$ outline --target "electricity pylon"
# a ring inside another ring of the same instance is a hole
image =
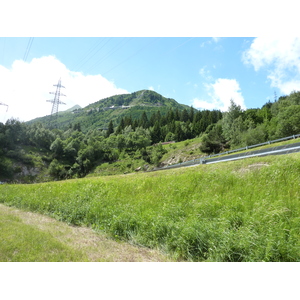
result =
[[[60,88],[65,88],[65,87],[61,85],[61,79],[59,79],[58,84],[52,86],[56,86],[56,92],[48,92],[55,95],[53,100],[47,100],[45,101],[53,103],[51,113],[50,122],[54,117],[55,119],[55,127],[57,127],[58,109],[59,104],[67,104],[59,100],[60,96],[67,96],[60,92]]]
[[[6,113],[8,110],[8,105],[4,103],[0,102],[0,106],[1,105],[7,106]]]

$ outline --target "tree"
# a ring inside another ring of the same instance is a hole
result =
[[[185,122],[187,122],[189,119],[189,115],[186,109],[185,109],[181,112],[180,121]]]
[[[265,142],[267,139],[267,132],[265,124],[261,124],[257,126],[258,127],[248,129],[247,132],[244,133],[242,137],[243,145],[247,146],[254,145],[256,144]]]
[[[149,123],[147,115],[145,111],[142,113],[142,114],[139,124],[139,126],[145,128],[145,129],[148,128]]]
[[[206,131],[206,133],[202,136],[202,140],[201,144],[200,149],[202,152],[210,154],[213,153],[218,153],[225,148],[226,141],[223,135],[222,125],[219,123],[220,124],[215,124],[209,125]]]
[[[54,177],[58,179],[62,179],[66,177],[67,173],[65,167],[60,163],[59,163],[57,159],[54,159],[50,164],[48,170],[49,174]]]
[[[154,146],[152,151],[151,154],[150,158],[150,162],[156,165],[157,167],[159,164],[159,162],[162,157],[167,151],[168,150],[165,150],[161,144],[160,142],[158,145]]]
[[[112,119],[109,123],[107,132],[106,133],[106,138],[108,138],[113,132],[114,134],[114,129]]]
[[[276,134],[279,137],[283,137],[292,135],[300,133],[300,105],[292,105],[279,112],[278,117],[277,116],[278,123],[277,127]]]
[[[51,151],[54,152],[55,157],[59,157],[59,156],[63,155],[64,151],[63,142],[61,139],[61,138],[58,137],[51,145],[50,148]]]
[[[190,107],[189,119],[191,123],[193,122],[195,114],[195,108],[194,110],[193,106]]]
[[[160,142],[162,138],[161,137],[161,129],[160,125],[158,121],[156,121],[153,128],[151,132],[151,137],[152,143],[158,143]]]
[[[181,122],[176,122],[175,133],[175,140],[176,142],[183,141],[184,139],[184,133],[181,126]]]
[[[81,126],[79,122],[75,123],[73,126],[73,130],[81,131]]]
[[[125,123],[123,118],[122,117],[119,125],[116,130],[116,134],[118,135],[122,133],[122,131],[125,127]]]
[[[241,116],[242,112],[241,106],[237,105],[231,98],[229,108],[227,112],[225,112],[222,121],[222,125],[224,137],[228,140],[231,140],[234,136],[235,133],[236,135],[236,128],[234,128],[233,124],[236,119]]]

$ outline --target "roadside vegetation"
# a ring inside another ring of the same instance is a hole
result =
[[[255,158],[215,165],[201,165],[196,167],[149,173],[88,178],[28,185],[0,185],[0,203],[42,213],[76,226],[89,226],[96,230],[103,231],[117,240],[122,240],[165,252],[172,256],[174,260],[199,261],[299,261],[300,254],[299,187],[300,153],[282,156]]]
[[[99,232],[95,233],[92,229],[84,227],[75,227],[40,214],[0,205],[0,228],[1,232],[0,249],[0,261],[3,262],[94,262],[120,262],[151,261],[155,262],[160,261],[168,261],[171,259],[157,251],[148,249],[144,247],[137,247],[124,242],[111,240],[107,235]]]

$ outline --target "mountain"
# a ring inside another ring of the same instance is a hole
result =
[[[162,115],[166,114],[170,108],[181,111],[185,109],[189,109],[189,106],[179,103],[173,99],[164,97],[156,92],[149,90],[142,90],[129,94],[124,94],[112,96],[98,101],[83,108],[77,107],[59,113],[57,119],[49,115],[44,117],[34,119],[26,123],[33,124],[31,123],[40,122],[50,127],[55,127],[55,121],[57,121],[57,128],[62,129],[66,129],[71,124],[79,123],[81,127],[82,131],[86,132],[91,129],[98,129],[107,128],[111,120],[116,127],[122,118],[131,116],[132,120],[140,118],[144,111],[147,115],[148,118],[153,113],[159,110]]]
[[[64,111],[58,113],[71,112],[75,110],[81,109],[81,106],[80,105],[76,105]]]

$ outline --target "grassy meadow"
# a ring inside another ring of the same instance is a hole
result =
[[[45,214],[73,225],[84,225],[108,233],[111,237],[162,251],[170,255],[174,260],[197,261],[300,261],[300,153],[285,155],[256,158],[210,165],[200,165],[195,167],[155,172],[70,180],[26,185],[0,185],[0,202],[6,205]]]
[[[49,232],[44,232],[32,225],[24,223],[20,217],[1,209],[0,212],[0,227],[1,231],[0,248],[0,262],[22,262],[45,261],[53,262],[74,261],[87,261],[87,257],[80,251],[76,251],[69,246],[53,237],[53,233]]]

